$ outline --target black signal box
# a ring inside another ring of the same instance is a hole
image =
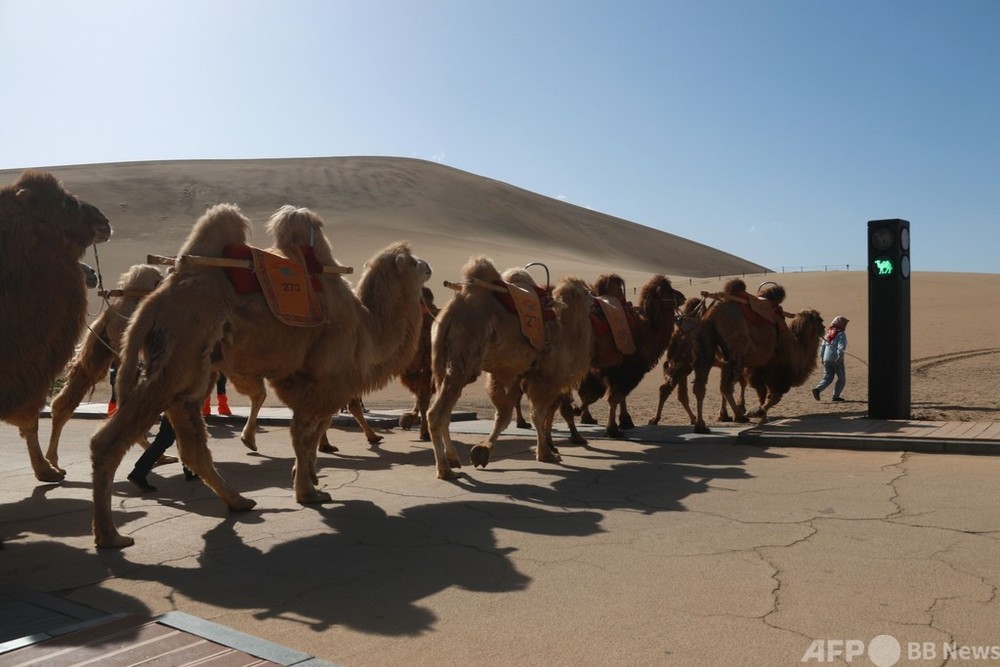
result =
[[[907,220],[890,219],[868,221],[868,304],[869,326],[868,417],[876,419],[909,419],[911,415],[910,389],[911,369],[910,306],[910,224]]]

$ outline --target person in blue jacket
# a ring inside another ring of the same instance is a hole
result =
[[[845,357],[847,345],[846,328],[849,321],[845,316],[837,316],[833,320],[820,347],[819,355],[824,367],[824,376],[818,385],[812,389],[813,396],[818,401],[823,390],[836,380],[832,401],[842,401],[846,400],[841,395],[846,385]]]

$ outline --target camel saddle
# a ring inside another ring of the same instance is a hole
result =
[[[546,342],[546,334],[544,322],[555,319],[555,311],[550,307],[542,307],[542,297],[548,298],[548,292],[541,288],[529,290],[514,284],[496,280],[494,284],[504,288],[507,292],[495,291],[494,295],[508,311],[518,315],[522,333],[536,349],[542,349]]]
[[[307,247],[296,249],[291,259],[273,250],[265,250],[251,246],[239,245],[227,245],[223,254],[228,258],[252,260],[253,269],[225,268],[227,274],[239,294],[262,292],[273,315],[281,322],[289,326],[306,327],[316,326],[326,321],[325,313],[316,293],[323,289],[316,275],[322,272],[322,266],[316,259],[312,249]]]
[[[617,298],[610,296],[596,296],[595,301],[604,317],[611,332],[617,349],[623,354],[627,355],[636,353],[636,347],[627,311],[621,302]]]
[[[744,315],[748,322],[753,323],[772,326],[777,330],[787,330],[788,326],[785,318],[786,316],[781,306],[772,302],[765,298],[750,294],[745,291],[738,294],[716,293],[703,293],[703,295],[712,297],[717,299],[728,300],[739,304]]]

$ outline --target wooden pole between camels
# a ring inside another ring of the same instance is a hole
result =
[[[147,264],[174,266],[180,261],[189,262],[201,265],[228,268],[241,268],[251,270],[255,269],[252,261],[232,258],[211,257],[191,255],[184,255],[178,260],[177,258],[154,255],[147,255]],[[353,274],[353,267],[342,266],[324,265],[321,273],[328,274]]]
[[[502,287],[481,279],[475,278],[470,278],[468,281],[464,281],[460,283],[456,283],[446,280],[443,282],[444,286],[456,291],[461,291],[465,285],[470,285],[480,287],[500,293],[507,294],[508,290]]]
[[[734,295],[722,292],[714,292],[701,291],[700,295],[704,298],[712,298],[718,300],[725,300],[746,305],[750,305],[747,299]],[[785,318],[792,319],[796,316],[794,313],[785,312],[783,309],[782,314]]]

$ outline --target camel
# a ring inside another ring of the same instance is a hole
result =
[[[463,267],[464,287],[440,312],[432,331],[432,362],[436,394],[428,412],[429,428],[434,449],[438,479],[453,479],[456,475],[453,469],[461,466],[452,442],[449,429],[450,418],[464,387],[472,382],[483,372],[487,373],[486,390],[496,409],[492,432],[484,442],[474,447],[470,454],[474,466],[486,466],[500,433],[509,425],[521,388],[531,403],[531,420],[536,432],[536,460],[543,462],[556,462],[560,460],[552,445],[551,426],[560,397],[574,387],[587,372],[591,355],[592,333],[589,316],[592,299],[585,281],[573,276],[564,277],[551,293],[555,317],[545,322],[546,343],[539,350],[523,335],[518,315],[509,311],[485,284],[499,285],[508,282],[530,289],[535,289],[534,279],[523,269],[506,271],[503,278],[488,258],[474,257]]]
[[[676,387],[678,400],[687,413],[691,425],[696,424],[696,414],[691,410],[687,387],[687,379],[694,369],[696,344],[704,300],[698,297],[690,297],[684,304],[667,348],[663,366],[664,381],[659,388],[659,398],[655,415],[649,421],[649,425],[657,425],[661,421],[664,404]]]
[[[413,410],[400,416],[399,423],[402,428],[409,429],[416,421],[420,421],[420,440],[430,441],[427,425],[426,413],[433,390],[430,366],[430,328],[439,309],[434,305],[433,292],[424,285],[421,297],[422,327],[417,353],[400,375],[400,381],[417,397]],[[257,452],[256,438],[257,418],[266,398],[266,389],[263,379],[258,377],[231,377],[238,391],[252,399],[248,418],[241,433],[241,442],[252,451]],[[377,446],[384,438],[375,432],[365,419],[363,401],[356,396],[348,404],[347,409],[361,428],[369,444]],[[330,444],[324,432],[318,451],[329,453],[337,451],[336,447]]]
[[[733,410],[736,421],[748,421],[743,408],[736,403],[733,393],[734,384],[745,374],[749,384],[757,391],[762,404],[756,412],[760,424],[766,423],[768,410],[778,403],[791,387],[802,385],[816,367],[820,337],[824,331],[823,319],[817,311],[810,309],[799,311],[787,326],[750,318],[739,303],[726,299],[709,306],[702,319],[696,345],[693,390],[697,403],[695,431],[699,433],[710,432],[703,419],[703,404],[708,373],[715,364],[717,355],[724,360],[720,386],[725,400]],[[745,298],[745,285],[741,279],[733,279],[724,286],[724,294]]]
[[[675,312],[684,302],[685,296],[673,288],[668,277],[655,274],[641,289],[638,306],[634,312],[632,331],[636,349],[634,353],[624,354],[618,350],[610,332],[595,335],[595,351],[591,370],[578,389],[580,401],[580,422],[592,424],[598,423],[589,412],[589,406],[603,396],[607,396],[609,411],[606,432],[609,437],[621,437],[621,431],[634,428],[634,423],[627,409],[626,397],[641,381],[645,374],[655,366],[667,348],[674,330]],[[595,294],[613,296],[626,307],[630,307],[625,300],[624,281],[615,274],[604,274],[594,283]],[[575,425],[571,425],[571,432],[576,433]]]
[[[161,271],[152,265],[141,264],[133,266],[120,277],[118,284],[119,294],[110,299],[108,306],[88,328],[88,332],[68,368],[65,385],[51,402],[51,416],[52,426],[46,458],[56,468],[61,470],[58,465],[58,446],[62,430],[88,392],[92,392],[96,384],[107,376],[112,362],[117,358],[126,326],[142,299],[154,290],[164,280]]]
[[[295,501],[303,504],[329,502],[331,495],[317,489],[316,455],[318,443],[332,416],[354,397],[382,387],[410,361],[417,347],[421,324],[420,289],[432,272],[427,262],[414,256],[407,242],[397,242],[379,251],[367,262],[354,290],[339,274],[311,273],[323,318],[316,326],[292,326],[276,319],[260,292],[237,293],[229,277],[232,271],[198,261],[190,256],[221,257],[226,249],[245,245],[251,224],[235,205],[221,204],[210,208],[197,222],[179,252],[176,270],[140,305],[126,331],[118,380],[119,409],[95,432],[91,440],[95,543],[102,548],[124,548],[135,542],[117,531],[110,511],[113,476],[129,444],[165,411],[175,431],[181,460],[234,511],[250,510],[256,503],[232,489],[213,466],[201,407],[210,387],[214,362],[239,375],[266,377],[278,398],[292,410],[290,435],[296,459],[292,470]],[[320,217],[308,209],[283,206],[268,220],[267,229],[286,255],[304,257],[303,265],[313,267],[336,266]],[[147,366],[141,379],[136,373],[141,352]]]
[[[0,188],[0,364],[5,378],[0,384],[0,419],[17,427],[26,444],[34,475],[40,482],[60,482],[66,474],[43,456],[38,437],[38,420],[51,385],[69,361],[86,322],[87,295],[79,261],[87,247],[108,241],[112,233],[109,221],[98,208],[67,192],[52,174],[28,169],[14,184]]]

